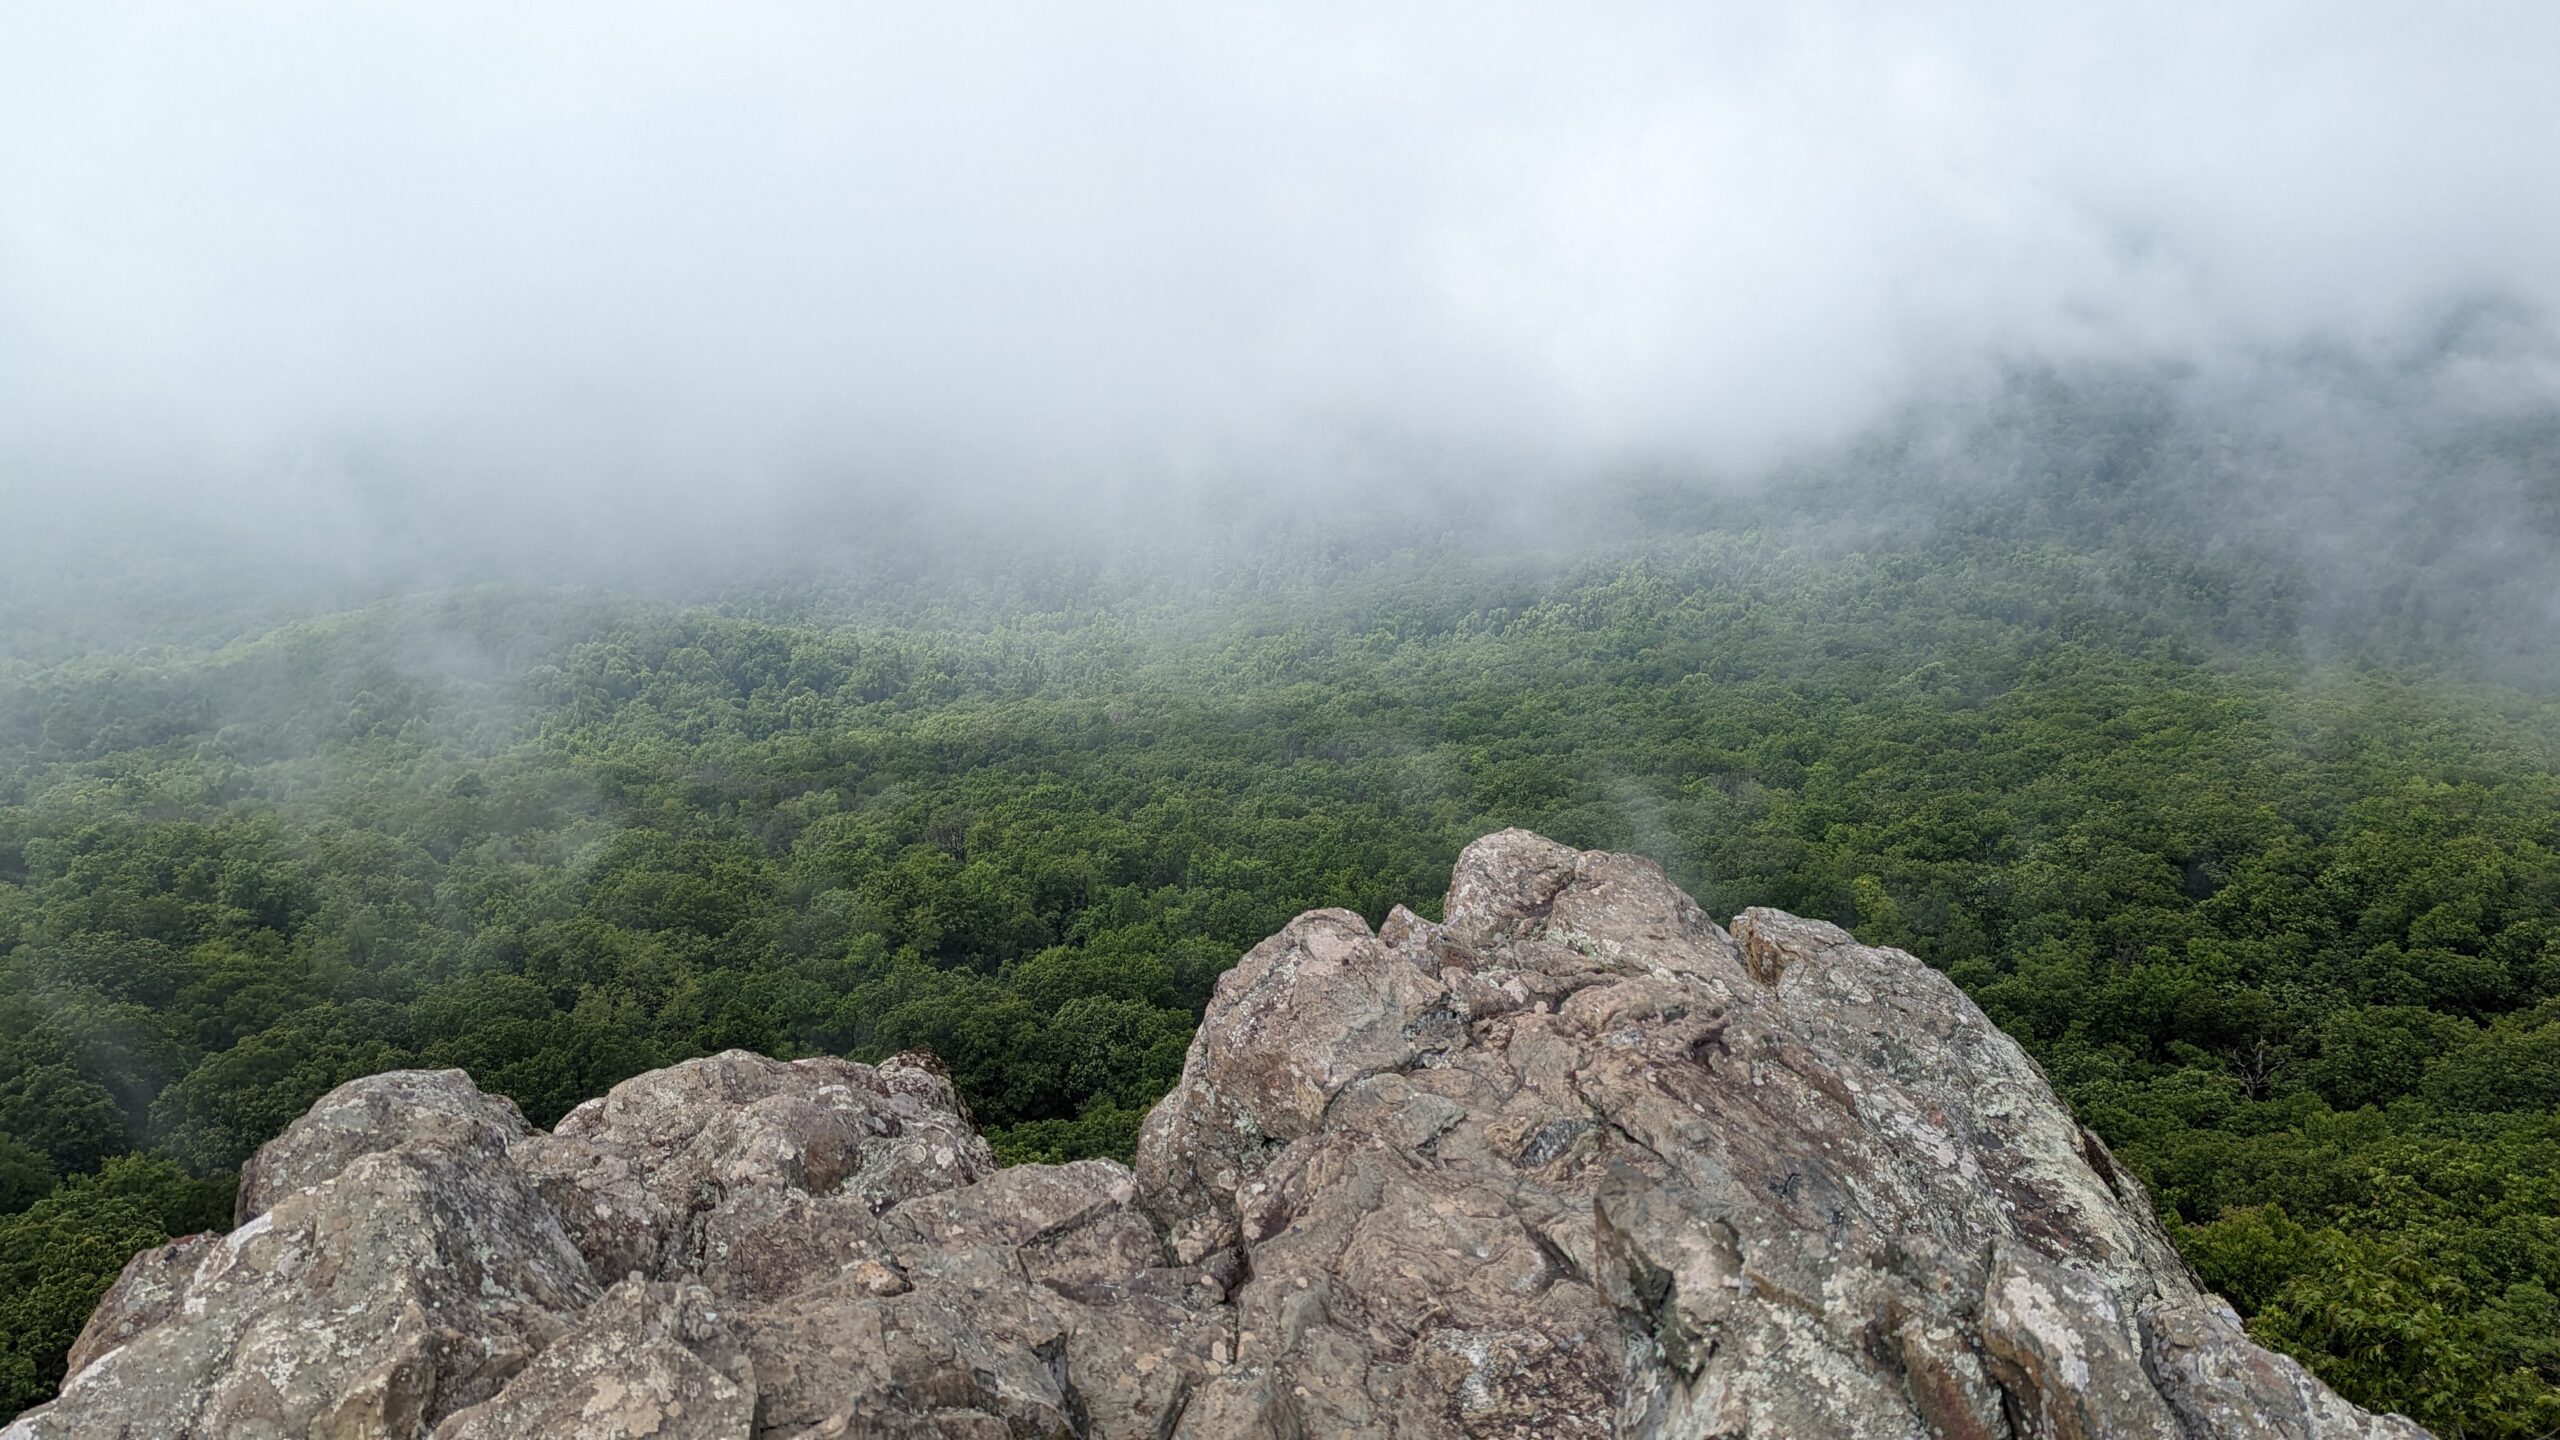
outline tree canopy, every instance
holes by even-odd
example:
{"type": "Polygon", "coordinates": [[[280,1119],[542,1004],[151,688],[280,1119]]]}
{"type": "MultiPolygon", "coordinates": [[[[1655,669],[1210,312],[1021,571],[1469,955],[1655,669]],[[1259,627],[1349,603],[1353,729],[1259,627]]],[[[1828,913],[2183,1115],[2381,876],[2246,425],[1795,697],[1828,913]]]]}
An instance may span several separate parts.
{"type": "Polygon", "coordinates": [[[2251,1323],[2365,1405],[2403,1409],[2446,1434],[2530,1437],[2560,1426],[2560,709],[2541,677],[2449,661],[2473,611],[2381,606],[2323,630],[2311,577],[2245,547],[2197,547],[2182,492],[2067,460],[2067,445],[2016,490],[1914,499],[1840,480],[1725,506],[1642,492],[1643,532],[1546,555],[1516,536],[1298,537],[1228,547],[1209,573],[1160,574],[1122,553],[1006,552],[944,580],[775,585],[691,605],[514,585],[460,589],[256,627],[224,642],[115,649],[0,668],[0,1414],[50,1395],[82,1315],[134,1250],[226,1219],[229,1176],[330,1086],[392,1066],[461,1066],[542,1124],[638,1070],[736,1046],[783,1056],[935,1050],[1008,1160],[1128,1154],[1142,1113],[1172,1082],[1215,976],[1302,908],[1434,909],[1457,849],[1505,824],[1658,858],[1716,914],[1759,903],[1837,920],[1947,971],[2038,1058],[2082,1117],[2150,1187],[2185,1254],[2251,1323]],[[1928,521],[1843,529],[1856,510],[1928,521]]]}

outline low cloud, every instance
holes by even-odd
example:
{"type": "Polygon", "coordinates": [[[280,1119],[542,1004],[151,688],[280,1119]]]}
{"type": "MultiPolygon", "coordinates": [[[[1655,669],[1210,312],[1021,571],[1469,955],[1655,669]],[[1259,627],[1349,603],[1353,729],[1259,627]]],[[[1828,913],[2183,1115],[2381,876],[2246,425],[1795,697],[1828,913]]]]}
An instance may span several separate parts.
{"type": "MultiPolygon", "coordinates": [[[[2309,345],[2386,350],[2448,308],[2487,296],[2530,317],[2560,311],[2560,194],[2545,153],[2560,128],[2560,9],[2512,5],[1691,7],[749,4],[99,5],[13,9],[0,23],[0,490],[20,515],[95,492],[266,506],[310,523],[533,494],[679,515],[823,484],[1076,490],[1140,478],[1335,471],[1361,457],[1431,455],[1572,473],[1633,459],[1744,469],[1875,420],[1916,393],[2017,361],[2246,365],[2309,345]]],[[[2550,403],[2550,350],[2473,381],[2473,390],[2550,403]]]]}

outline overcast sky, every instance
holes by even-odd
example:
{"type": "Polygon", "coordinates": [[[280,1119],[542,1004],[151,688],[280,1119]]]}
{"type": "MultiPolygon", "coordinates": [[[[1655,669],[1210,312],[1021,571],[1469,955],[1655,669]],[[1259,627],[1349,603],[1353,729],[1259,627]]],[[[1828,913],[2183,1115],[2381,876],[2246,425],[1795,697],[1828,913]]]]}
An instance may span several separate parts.
{"type": "Polygon", "coordinates": [[[1783,6],[592,3],[0,4],[0,471],[17,507],[100,483],[268,493],[371,483],[727,489],[839,473],[1008,474],[1067,485],[1110,473],[1282,464],[1360,439],[1579,463],[1635,452],[1740,466],[1866,420],[1909,391],[2002,357],[2154,359],[2382,338],[2469,295],[2560,310],[2560,5],[2286,3],[1783,6]]]}

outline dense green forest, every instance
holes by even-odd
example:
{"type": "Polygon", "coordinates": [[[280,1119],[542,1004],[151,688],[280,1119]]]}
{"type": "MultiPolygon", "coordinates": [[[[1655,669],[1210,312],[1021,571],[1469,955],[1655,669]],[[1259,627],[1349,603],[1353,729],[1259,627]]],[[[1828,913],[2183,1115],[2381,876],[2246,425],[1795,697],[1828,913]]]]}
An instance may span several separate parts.
{"type": "Polygon", "coordinates": [[[1657,857],[1717,914],[1759,903],[1837,919],[1947,971],[2035,1053],[2082,1116],[2148,1181],[2183,1250],[2253,1327],[2366,1405],[2403,1409],[2447,1435],[2534,1437],[2560,1428],[2560,701],[2539,663],[2550,571],[2476,566],[2459,543],[2503,496],[2523,518],[2499,543],[2549,549],[2560,510],[2548,434],[2511,430],[2421,459],[2479,479],[2469,502],[2375,522],[2405,534],[2346,572],[2197,500],[2254,458],[2145,406],[2030,399],[1999,425],[2032,443],[1943,454],[1909,434],[1747,495],[1641,479],[1584,499],[1578,526],[1231,519],[1170,559],[1156,536],[1050,548],[925,526],[864,540],[890,558],[856,576],[813,565],[672,600],[594,585],[466,585],[171,640],[15,641],[0,665],[0,1414],[48,1396],[84,1314],[132,1250],[227,1220],[229,1175],[329,1086],[395,1065],[460,1065],[542,1123],[636,1071],[735,1045],[781,1055],[935,1049],[1009,1160],[1127,1154],[1140,1115],[1172,1081],[1209,986],[1239,951],[1309,906],[1434,908],[1458,848],[1504,824],[1657,857]]]}

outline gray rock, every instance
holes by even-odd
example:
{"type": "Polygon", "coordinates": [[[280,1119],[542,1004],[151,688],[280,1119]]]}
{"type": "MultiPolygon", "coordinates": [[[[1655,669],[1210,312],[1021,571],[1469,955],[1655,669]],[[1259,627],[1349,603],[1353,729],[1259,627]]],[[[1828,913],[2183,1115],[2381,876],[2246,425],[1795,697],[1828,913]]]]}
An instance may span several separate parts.
{"type": "Polygon", "coordinates": [[[100,1358],[168,1319],[181,1303],[190,1276],[207,1255],[207,1247],[222,1244],[221,1236],[205,1233],[185,1237],[133,1256],[100,1302],[66,1357],[66,1374],[77,1375],[100,1358]]]}
{"type": "Polygon", "coordinates": [[[994,1172],[994,1159],[932,1057],[900,1056],[875,1067],[830,1058],[782,1062],[736,1050],[635,1077],[565,1116],[551,1133],[529,1135],[513,1145],[513,1158],[554,1206],[602,1285],[636,1272],[650,1279],[698,1281],[726,1299],[768,1298],[787,1294],[807,1280],[875,1255],[874,1215],[900,1200],[968,1183],[994,1172]]]}
{"type": "Polygon", "coordinates": [[[2020,1245],[1998,1241],[1980,1309],[1981,1343],[1988,1367],[2007,1395],[2012,1416],[2022,1436],[2070,1440],[2180,1440],[2181,1429],[2143,1364],[2133,1320],[2110,1287],[2094,1276],[2061,1267],[2020,1245]]]}
{"type": "Polygon", "coordinates": [[[479,1091],[463,1070],[384,1073],[344,1084],[326,1095],[242,1166],[233,1225],[243,1226],[290,1194],[309,1189],[339,1173],[356,1158],[407,1143],[434,1143],[480,1154],[504,1154],[512,1144],[533,1132],[511,1100],[479,1091]]]}
{"type": "Polygon", "coordinates": [[[2400,1415],[2374,1416],[2348,1404],[2291,1359],[2251,1344],[2232,1310],[2216,1297],[2197,1305],[2149,1307],[2140,1315],[2146,1363],[2167,1402],[2191,1433],[2244,1440],[2420,1440],[2427,1432],[2400,1415]]]}
{"type": "Polygon", "coordinates": [[[2069,1116],[2032,1062],[1941,975],[1826,924],[1757,909],[1720,928],[1649,863],[1507,831],[1467,848],[1438,924],[1398,908],[1376,932],[1344,910],[1304,914],[1224,976],[1175,1089],[1147,1120],[1134,1170],[1104,1161],[998,1170],[931,1057],[785,1063],[734,1052],[634,1078],[541,1134],[454,1072],[381,1076],[337,1090],[254,1161],[239,1230],[139,1256],[98,1310],[61,1400],[21,1418],[0,1440],[126,1436],[649,1437],[1082,1436],[2249,1437],[2381,1440],[2424,1432],[2349,1406],[2296,1364],[2258,1348],[2176,1258],[2139,1187],[2069,1116]]]}
{"type": "Polygon", "coordinates": [[[361,1155],[332,1177],[283,1199],[226,1238],[208,1244],[179,1242],[195,1260],[160,1317],[70,1375],[57,1402],[23,1416],[4,1433],[10,1440],[169,1437],[415,1437],[440,1415],[489,1399],[569,1327],[598,1296],[587,1267],[549,1209],[505,1157],[428,1140],[361,1155]]]}
{"type": "Polygon", "coordinates": [[[575,1328],[549,1345],[493,1398],[449,1415],[433,1428],[432,1440],[517,1440],[529,1436],[573,1435],[598,1440],[723,1440],[753,1433],[754,1376],[726,1318],[709,1292],[698,1285],[653,1284],[635,1278],[613,1288],[583,1314],[575,1328]]]}

